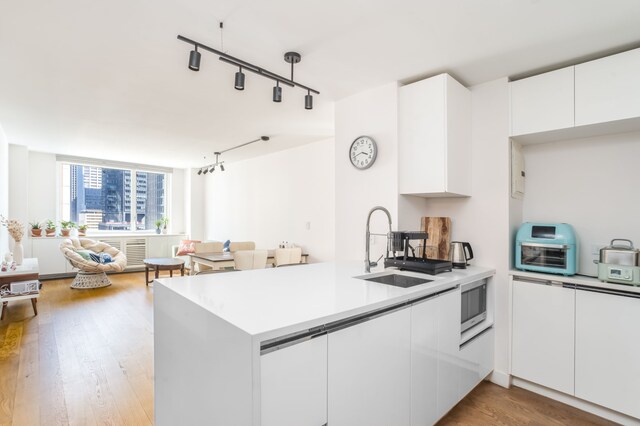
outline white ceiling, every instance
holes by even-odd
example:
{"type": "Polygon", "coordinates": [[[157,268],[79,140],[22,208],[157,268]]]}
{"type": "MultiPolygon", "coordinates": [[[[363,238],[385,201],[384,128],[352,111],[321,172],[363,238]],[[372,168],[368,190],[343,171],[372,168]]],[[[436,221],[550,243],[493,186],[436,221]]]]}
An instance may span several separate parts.
{"type": "Polygon", "coordinates": [[[266,135],[272,138],[270,142],[253,144],[224,155],[228,162],[333,136],[333,101],[393,81],[405,82],[447,71],[468,86],[506,76],[518,76],[640,45],[640,0],[334,0],[316,1],[284,0],[96,1],[77,0],[45,1],[3,1],[0,14],[0,123],[12,143],[27,145],[34,150],[176,167],[199,166],[213,159],[214,152],[266,135]],[[234,68],[217,60],[216,56],[203,51],[200,73],[187,70],[190,46],[176,39],[178,33],[219,49],[221,44],[218,21],[224,21],[224,49],[227,53],[286,76],[289,68],[282,58],[283,53],[292,49],[302,54],[302,62],[296,66],[295,79],[322,92],[314,98],[314,110],[304,110],[304,90],[284,87],[282,104],[271,102],[272,81],[247,73],[244,92],[233,90],[234,68]]]}

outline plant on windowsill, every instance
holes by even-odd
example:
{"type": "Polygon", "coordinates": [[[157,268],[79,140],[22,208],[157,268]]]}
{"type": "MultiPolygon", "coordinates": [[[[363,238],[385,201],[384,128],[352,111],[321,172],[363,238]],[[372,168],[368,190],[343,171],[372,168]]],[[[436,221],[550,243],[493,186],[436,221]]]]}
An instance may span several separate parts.
{"type": "Polygon", "coordinates": [[[61,228],[61,235],[64,236],[69,236],[71,229],[76,228],[76,226],[75,222],[71,221],[60,221],[61,228]]]}
{"type": "Polygon", "coordinates": [[[45,231],[47,237],[51,237],[55,236],[56,231],[56,227],[55,222],[51,220],[47,220],[46,222],[46,226],[45,231]]]}
{"type": "Polygon", "coordinates": [[[167,234],[168,230],[168,224],[169,220],[167,217],[163,217],[162,219],[163,225],[162,233],[165,234],[167,234]]]}
{"type": "Polygon", "coordinates": [[[154,223],[156,227],[156,234],[161,234],[162,230],[162,227],[164,223],[163,219],[159,219],[154,222],[154,223]]]}
{"type": "Polygon", "coordinates": [[[42,231],[41,224],[38,222],[30,222],[31,230],[31,236],[34,237],[41,237],[42,235],[42,231]]]}
{"type": "Polygon", "coordinates": [[[84,224],[78,226],[78,236],[86,236],[86,232],[88,227],[88,225],[84,224]]]}

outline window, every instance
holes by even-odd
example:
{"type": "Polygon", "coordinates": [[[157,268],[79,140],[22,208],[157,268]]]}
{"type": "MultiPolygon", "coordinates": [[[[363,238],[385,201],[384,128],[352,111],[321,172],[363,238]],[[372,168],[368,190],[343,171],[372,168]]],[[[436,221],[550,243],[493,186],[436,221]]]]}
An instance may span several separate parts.
{"type": "Polygon", "coordinates": [[[134,168],[117,168],[61,162],[61,172],[60,213],[62,219],[85,225],[91,230],[108,231],[133,231],[152,230],[156,228],[155,222],[167,216],[167,189],[169,173],[145,171],[134,168]]]}

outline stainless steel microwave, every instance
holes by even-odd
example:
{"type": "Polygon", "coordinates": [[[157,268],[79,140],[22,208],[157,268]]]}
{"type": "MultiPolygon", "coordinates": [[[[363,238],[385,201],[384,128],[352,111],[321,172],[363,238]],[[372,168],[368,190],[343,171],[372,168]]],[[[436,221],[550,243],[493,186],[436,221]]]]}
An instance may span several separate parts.
{"type": "Polygon", "coordinates": [[[484,321],[487,316],[487,279],[483,279],[466,285],[463,285],[461,291],[461,333],[484,321]]]}

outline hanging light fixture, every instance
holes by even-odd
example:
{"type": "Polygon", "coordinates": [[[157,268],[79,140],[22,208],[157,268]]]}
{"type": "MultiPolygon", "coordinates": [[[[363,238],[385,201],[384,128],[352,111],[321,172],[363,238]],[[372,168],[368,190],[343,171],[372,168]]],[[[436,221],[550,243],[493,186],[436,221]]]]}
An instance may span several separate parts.
{"type": "Polygon", "coordinates": [[[236,90],[244,90],[245,75],[242,71],[242,67],[239,67],[239,71],[235,73],[235,82],[234,86],[236,90]]]}
{"type": "MultiPolygon", "coordinates": [[[[294,64],[301,62],[301,55],[296,52],[287,52],[284,56],[284,60],[291,65],[291,77],[287,78],[258,66],[252,64],[193,40],[187,38],[181,35],[177,35],[178,39],[194,46],[196,48],[190,52],[189,63],[189,69],[198,71],[200,63],[200,52],[198,52],[198,48],[205,50],[217,55],[221,61],[239,67],[239,71],[235,73],[234,87],[238,90],[244,90],[245,82],[245,75],[242,70],[246,70],[261,76],[273,80],[277,83],[273,88],[273,102],[282,102],[282,89],[281,84],[291,87],[299,87],[308,92],[305,98],[305,109],[311,110],[313,107],[313,99],[311,93],[320,94],[320,92],[298,82],[294,81],[294,64]]],[[[223,30],[223,23],[220,21],[220,29],[223,30]]]]}
{"type": "Polygon", "coordinates": [[[305,109],[310,110],[313,108],[313,98],[309,90],[307,95],[305,95],[305,109]]]}
{"type": "Polygon", "coordinates": [[[201,167],[199,171],[198,170],[198,175],[210,173],[214,172],[217,166],[219,166],[220,171],[225,172],[224,161],[219,161],[220,154],[260,141],[268,141],[271,139],[267,136],[261,136],[260,138],[232,147],[222,151],[216,152],[214,154],[216,158],[214,163],[201,167]]]}
{"type": "Polygon", "coordinates": [[[278,103],[282,101],[282,89],[279,85],[279,83],[277,80],[276,84],[277,85],[273,87],[273,102],[278,102],[278,103]]]}
{"type": "Polygon", "coordinates": [[[199,46],[195,45],[195,49],[190,52],[189,61],[189,68],[193,71],[199,71],[201,55],[198,51],[198,47],[199,46]]]}

